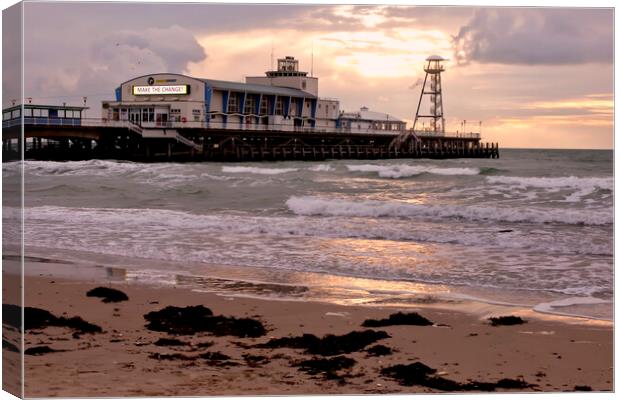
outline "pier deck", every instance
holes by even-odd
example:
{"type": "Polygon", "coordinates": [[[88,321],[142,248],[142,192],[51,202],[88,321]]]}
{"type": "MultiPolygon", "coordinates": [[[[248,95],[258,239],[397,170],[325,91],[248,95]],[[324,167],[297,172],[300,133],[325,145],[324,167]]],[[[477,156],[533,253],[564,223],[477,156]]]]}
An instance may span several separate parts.
{"type": "Polygon", "coordinates": [[[293,131],[237,129],[196,126],[180,126],[142,127],[127,121],[82,120],[71,124],[60,124],[44,119],[25,118],[22,124],[3,125],[3,160],[20,159],[21,135],[22,127],[25,139],[24,154],[25,159],[54,160],[114,159],[137,161],[251,161],[354,159],[422,158],[499,158],[499,148],[497,143],[482,143],[478,134],[464,134],[428,135],[417,132],[415,141],[406,147],[399,148],[390,145],[399,132],[392,134],[369,132],[324,131],[306,128],[293,131]]]}

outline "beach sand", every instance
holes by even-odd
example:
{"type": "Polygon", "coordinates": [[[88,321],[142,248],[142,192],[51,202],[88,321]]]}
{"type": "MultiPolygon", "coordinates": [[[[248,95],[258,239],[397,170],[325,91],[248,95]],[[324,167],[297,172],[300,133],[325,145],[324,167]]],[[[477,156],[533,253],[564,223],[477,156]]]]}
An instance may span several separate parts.
{"type": "MultiPolygon", "coordinates": [[[[486,319],[487,310],[482,307],[473,313],[423,306],[406,312],[415,311],[433,322],[433,326],[391,326],[367,328],[361,326],[364,320],[385,318],[400,310],[388,307],[346,306],[315,302],[267,300],[225,296],[172,287],[157,287],[140,284],[80,281],[50,276],[26,277],[26,306],[44,309],[60,317],[79,317],[102,328],[103,332],[74,335],[69,328],[53,327],[26,330],[25,349],[46,346],[59,352],[25,356],[25,395],[29,397],[148,396],[267,395],[290,394],[371,394],[437,392],[441,390],[419,385],[405,386],[381,373],[381,369],[392,365],[420,362],[436,370],[432,377],[465,384],[469,381],[495,382],[503,378],[518,379],[534,385],[521,391],[572,391],[577,386],[587,386],[596,391],[613,390],[612,328],[611,323],[581,319],[537,316],[516,310],[510,314],[524,316],[527,324],[492,327],[486,319]],[[257,339],[197,333],[190,335],[175,335],[146,329],[144,314],[170,306],[204,305],[218,315],[253,318],[261,321],[268,332],[257,339]],[[317,357],[300,349],[255,347],[274,338],[312,334],[319,336],[330,334],[340,335],[367,329],[386,332],[390,337],[379,340],[358,351],[338,355],[356,360],[354,366],[326,374],[309,375],[294,364],[317,357]],[[99,298],[86,296],[86,292],[98,286],[113,287],[128,295],[129,300],[116,303],[105,303],[99,298]],[[392,348],[392,355],[372,356],[364,350],[378,344],[392,348]],[[158,346],[153,343],[161,338],[175,338],[188,344],[177,346],[158,346]],[[230,356],[222,362],[195,357],[206,352],[230,356]],[[178,354],[174,360],[163,359],[168,354],[178,354]],[[211,347],[199,347],[205,342],[214,342],[211,347]]],[[[16,283],[16,277],[5,276],[5,288],[16,283]]]]}

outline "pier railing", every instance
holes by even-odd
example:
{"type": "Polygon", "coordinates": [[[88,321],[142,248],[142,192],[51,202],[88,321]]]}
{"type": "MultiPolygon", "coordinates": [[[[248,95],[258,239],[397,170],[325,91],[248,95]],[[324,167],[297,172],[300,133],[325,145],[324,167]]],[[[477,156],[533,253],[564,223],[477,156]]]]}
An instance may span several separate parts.
{"type": "MultiPolygon", "coordinates": [[[[253,124],[234,122],[188,121],[184,122],[149,122],[138,124],[128,120],[114,120],[95,118],[64,118],[42,117],[23,117],[24,125],[39,126],[102,127],[125,128],[141,134],[144,129],[180,129],[187,128],[241,131],[310,133],[343,134],[366,134],[392,136],[397,136],[405,132],[401,130],[380,130],[368,128],[351,128],[318,126],[320,127],[296,126],[288,124],[253,124]]],[[[431,138],[451,138],[480,139],[480,132],[450,132],[438,133],[427,131],[416,131],[415,133],[418,137],[431,138]]],[[[3,121],[3,129],[21,125],[22,119],[3,121]]]]}

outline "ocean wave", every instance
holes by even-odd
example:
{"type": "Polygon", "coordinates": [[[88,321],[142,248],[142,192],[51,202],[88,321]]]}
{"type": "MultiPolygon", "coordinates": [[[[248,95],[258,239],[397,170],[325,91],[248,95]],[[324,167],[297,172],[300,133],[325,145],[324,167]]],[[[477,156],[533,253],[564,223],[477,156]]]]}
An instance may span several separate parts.
{"type": "Polygon", "coordinates": [[[614,300],[607,300],[589,296],[585,297],[574,297],[566,298],[550,302],[540,303],[534,306],[533,310],[541,313],[559,315],[579,317],[590,317],[583,314],[570,311],[561,311],[558,309],[569,310],[574,306],[582,306],[608,304],[612,304],[614,300]]]}
{"type": "MultiPolygon", "coordinates": [[[[362,217],[351,217],[331,216],[320,218],[309,216],[262,216],[227,214],[197,214],[188,212],[163,209],[120,209],[40,206],[25,208],[26,220],[32,227],[42,225],[50,228],[38,229],[53,240],[54,235],[46,233],[55,227],[73,226],[77,232],[92,226],[102,229],[108,229],[112,233],[117,231],[146,232],[156,227],[162,234],[189,231],[211,234],[226,234],[279,237],[301,237],[380,240],[442,244],[457,244],[476,247],[483,246],[488,248],[538,250],[546,253],[595,255],[608,256],[613,254],[611,240],[584,241],[581,233],[550,234],[547,230],[520,230],[515,228],[512,232],[498,234],[499,227],[481,226],[474,222],[462,226],[458,232],[447,230],[444,223],[393,220],[386,223],[362,217]]],[[[7,223],[21,216],[20,208],[5,207],[3,216],[7,223]]]]}
{"type": "Polygon", "coordinates": [[[445,204],[439,205],[427,205],[413,204],[395,201],[354,201],[313,197],[299,197],[293,196],[287,200],[286,205],[292,212],[298,215],[319,215],[328,216],[413,218],[417,217],[434,218],[452,218],[476,221],[518,222],[539,223],[556,223],[586,225],[604,225],[613,223],[613,215],[611,211],[601,210],[590,210],[586,211],[571,209],[519,207],[503,208],[492,206],[454,205],[445,204]]]}
{"type": "Polygon", "coordinates": [[[316,172],[328,172],[333,171],[333,169],[330,165],[326,164],[320,164],[308,168],[308,170],[316,172]]]}
{"type": "Polygon", "coordinates": [[[441,168],[429,166],[415,166],[403,164],[387,165],[361,164],[363,165],[346,165],[347,169],[352,172],[377,172],[378,176],[384,178],[390,178],[394,179],[410,177],[426,173],[438,175],[477,175],[480,173],[480,169],[476,168],[441,168]]]}
{"type": "Polygon", "coordinates": [[[299,170],[296,168],[270,168],[258,167],[236,166],[222,166],[222,172],[227,173],[248,173],[252,174],[273,175],[295,172],[299,170]]]}
{"type": "MultiPolygon", "coordinates": [[[[84,161],[66,161],[62,162],[50,161],[23,161],[24,173],[39,176],[59,175],[72,176],[112,176],[125,175],[139,171],[147,168],[149,164],[136,163],[124,161],[92,160],[84,161]]],[[[19,168],[18,164],[9,168],[17,171],[19,168]]]]}
{"type": "Polygon", "coordinates": [[[559,189],[567,188],[578,189],[598,189],[613,190],[613,177],[578,177],[574,176],[562,177],[522,177],[500,176],[489,176],[485,178],[489,184],[500,184],[525,187],[559,189]]]}

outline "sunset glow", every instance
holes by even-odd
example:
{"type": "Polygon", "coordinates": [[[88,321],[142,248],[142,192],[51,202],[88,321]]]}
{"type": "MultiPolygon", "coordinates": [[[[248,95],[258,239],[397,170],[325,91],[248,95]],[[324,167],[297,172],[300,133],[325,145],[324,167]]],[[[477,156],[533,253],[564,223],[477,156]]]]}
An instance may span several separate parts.
{"type": "MultiPolygon", "coordinates": [[[[246,76],[262,76],[278,57],[293,56],[300,61],[300,68],[318,77],[320,96],[340,99],[341,110],[354,111],[363,106],[393,115],[412,124],[419,95],[425,58],[434,53],[448,59],[443,77],[444,105],[448,130],[461,130],[463,120],[474,121],[466,125],[466,130],[482,128],[484,139],[507,146],[528,147],[549,147],[608,148],[612,147],[613,109],[612,11],[607,9],[566,9],[372,6],[202,5],[175,7],[161,4],[150,8],[148,22],[136,21],[132,13],[140,7],[119,3],[112,12],[97,4],[68,5],[72,15],[50,21],[50,3],[28,3],[24,22],[32,28],[25,31],[26,95],[40,101],[54,99],[76,103],[86,95],[92,103],[112,98],[114,89],[119,83],[138,75],[166,71],[213,79],[243,81],[246,76]],[[74,21],[88,21],[89,35],[76,34],[86,23],[74,21]],[[529,141],[531,128],[537,131],[535,144],[529,141]],[[54,54],[36,49],[56,48],[54,54]]],[[[55,3],[54,11],[66,6],[55,3]]]]}

